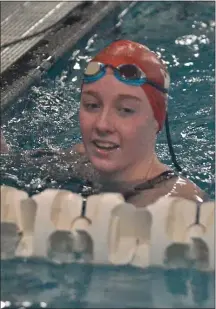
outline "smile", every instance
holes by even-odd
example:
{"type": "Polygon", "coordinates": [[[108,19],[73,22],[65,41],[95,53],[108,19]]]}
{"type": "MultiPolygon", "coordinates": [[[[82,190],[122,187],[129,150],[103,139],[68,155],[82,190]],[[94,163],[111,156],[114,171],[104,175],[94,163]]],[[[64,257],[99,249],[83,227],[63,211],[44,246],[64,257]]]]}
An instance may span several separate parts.
{"type": "Polygon", "coordinates": [[[113,150],[118,148],[119,146],[119,145],[109,142],[95,141],[97,140],[93,141],[93,143],[97,148],[105,150],[113,150]]]}

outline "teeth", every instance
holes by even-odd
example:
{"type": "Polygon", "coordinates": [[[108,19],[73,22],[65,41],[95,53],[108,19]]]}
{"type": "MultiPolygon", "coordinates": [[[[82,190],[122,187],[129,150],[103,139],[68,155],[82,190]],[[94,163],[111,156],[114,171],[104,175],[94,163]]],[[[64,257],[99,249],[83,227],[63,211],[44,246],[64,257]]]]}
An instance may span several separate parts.
{"type": "Polygon", "coordinates": [[[117,146],[117,145],[109,143],[104,143],[106,142],[102,143],[104,142],[95,142],[96,146],[97,146],[105,148],[113,148],[117,146]]]}
{"type": "Polygon", "coordinates": [[[107,143],[106,143],[96,142],[97,145],[104,147],[111,147],[115,145],[107,143]]]}

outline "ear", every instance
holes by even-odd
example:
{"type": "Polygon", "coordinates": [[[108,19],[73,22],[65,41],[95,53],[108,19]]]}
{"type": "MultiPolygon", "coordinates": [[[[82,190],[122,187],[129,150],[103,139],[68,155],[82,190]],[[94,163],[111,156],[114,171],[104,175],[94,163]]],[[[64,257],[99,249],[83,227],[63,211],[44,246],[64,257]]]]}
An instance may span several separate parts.
{"type": "Polygon", "coordinates": [[[156,136],[159,131],[159,125],[156,119],[154,117],[153,124],[153,130],[155,133],[156,136]]]}

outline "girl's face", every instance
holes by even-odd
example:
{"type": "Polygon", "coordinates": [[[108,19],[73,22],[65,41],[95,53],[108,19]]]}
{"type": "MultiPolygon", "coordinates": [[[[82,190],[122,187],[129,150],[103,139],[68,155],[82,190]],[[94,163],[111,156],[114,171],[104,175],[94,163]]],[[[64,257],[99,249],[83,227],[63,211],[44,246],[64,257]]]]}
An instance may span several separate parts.
{"type": "Polygon", "coordinates": [[[147,155],[151,152],[155,142],[156,133],[158,129],[157,123],[154,117],[152,109],[144,92],[141,87],[127,85],[117,80],[113,74],[112,69],[107,69],[106,75],[99,80],[93,83],[83,85],[79,115],[82,137],[87,155],[95,168],[103,174],[117,174],[129,169],[143,161],[147,155]]]}

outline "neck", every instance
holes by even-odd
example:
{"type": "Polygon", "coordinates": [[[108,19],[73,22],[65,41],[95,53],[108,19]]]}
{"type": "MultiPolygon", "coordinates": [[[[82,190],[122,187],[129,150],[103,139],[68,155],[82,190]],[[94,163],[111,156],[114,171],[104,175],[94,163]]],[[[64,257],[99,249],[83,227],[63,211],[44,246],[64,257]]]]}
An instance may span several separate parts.
{"type": "Polygon", "coordinates": [[[166,165],[162,164],[158,159],[155,153],[152,154],[152,155],[148,157],[134,165],[127,167],[127,169],[114,173],[103,175],[101,173],[100,178],[101,182],[105,184],[107,183],[120,182],[143,182],[152,179],[160,174],[165,171],[169,169],[166,165]]]}

